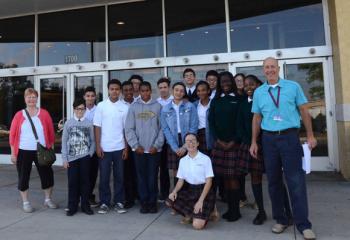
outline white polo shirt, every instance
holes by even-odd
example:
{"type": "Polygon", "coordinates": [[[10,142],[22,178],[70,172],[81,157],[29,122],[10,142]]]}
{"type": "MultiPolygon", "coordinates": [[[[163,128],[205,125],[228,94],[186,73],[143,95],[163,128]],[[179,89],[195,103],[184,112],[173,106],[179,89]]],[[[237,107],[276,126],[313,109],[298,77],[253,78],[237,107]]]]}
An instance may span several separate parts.
{"type": "Polygon", "coordinates": [[[206,178],[212,177],[214,176],[212,166],[211,159],[206,155],[198,151],[197,155],[193,158],[191,158],[188,154],[184,157],[180,159],[179,167],[178,170],[177,174],[177,178],[182,179],[183,179],[187,182],[194,185],[204,184],[206,180],[206,178]]]}
{"type": "Polygon", "coordinates": [[[104,101],[99,103],[96,109],[93,122],[94,126],[101,127],[101,146],[104,152],[108,152],[117,151],[121,150],[125,148],[124,134],[125,122],[128,110],[128,108],[123,102],[119,100],[114,103],[108,99],[104,101]]]}
{"type": "Polygon", "coordinates": [[[158,103],[161,104],[162,108],[163,107],[171,102],[174,98],[171,94],[167,99],[164,99],[160,97],[157,99],[158,103]]]}
{"type": "Polygon", "coordinates": [[[90,121],[91,122],[93,122],[95,111],[97,107],[96,106],[95,104],[90,110],[87,106],[86,109],[84,116],[84,117],[90,121]]]}
{"type": "Polygon", "coordinates": [[[200,100],[198,104],[197,110],[199,121],[198,129],[201,129],[206,128],[207,111],[209,107],[210,102],[205,106],[201,104],[200,100]]]}

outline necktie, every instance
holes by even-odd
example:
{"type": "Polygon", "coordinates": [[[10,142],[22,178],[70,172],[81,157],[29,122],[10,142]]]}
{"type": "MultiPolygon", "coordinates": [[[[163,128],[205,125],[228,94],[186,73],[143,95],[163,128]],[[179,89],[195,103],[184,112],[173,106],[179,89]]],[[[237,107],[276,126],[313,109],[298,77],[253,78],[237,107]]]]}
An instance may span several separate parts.
{"type": "Polygon", "coordinates": [[[188,96],[191,96],[192,95],[191,90],[192,89],[189,89],[188,94],[188,96]]]}

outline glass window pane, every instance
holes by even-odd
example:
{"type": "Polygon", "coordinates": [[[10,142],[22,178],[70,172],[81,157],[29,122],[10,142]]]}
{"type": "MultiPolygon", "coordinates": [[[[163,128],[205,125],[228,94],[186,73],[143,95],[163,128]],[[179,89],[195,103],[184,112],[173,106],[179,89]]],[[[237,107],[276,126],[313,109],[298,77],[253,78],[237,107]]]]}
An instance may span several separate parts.
{"type": "Polygon", "coordinates": [[[207,0],[179,0],[175,1],[171,0],[165,0],[165,13],[166,21],[167,43],[167,56],[176,56],[198,54],[202,54],[227,52],[226,30],[225,19],[225,7],[224,0],[213,1],[207,0]]]}
{"type": "Polygon", "coordinates": [[[74,88],[75,98],[82,98],[84,95],[85,88],[91,86],[95,88],[96,94],[96,104],[101,101],[103,100],[103,76],[99,75],[95,75],[97,76],[75,76],[74,81],[74,88]]]}
{"type": "MultiPolygon", "coordinates": [[[[318,143],[317,147],[312,151],[312,156],[328,156],[328,141],[327,137],[326,108],[325,102],[324,83],[323,68],[322,63],[308,63],[304,64],[288,64],[286,67],[286,78],[297,81],[301,86],[309,102],[308,104],[310,108],[309,112],[312,118],[313,131],[318,143]]],[[[300,132],[301,142],[306,142],[306,133],[305,128],[306,127],[302,126],[300,132]]]]}
{"type": "Polygon", "coordinates": [[[323,20],[323,8],[321,0],[315,0],[269,1],[254,0],[250,1],[238,0],[229,0],[230,22],[231,48],[233,52],[238,51],[263,50],[267,49],[288,48],[325,45],[325,36],[323,20]]]}
{"type": "Polygon", "coordinates": [[[47,110],[50,114],[52,118],[54,124],[55,134],[55,152],[60,154],[61,150],[61,132],[57,131],[58,129],[58,125],[59,121],[63,119],[66,120],[67,112],[66,105],[67,107],[66,88],[65,84],[66,78],[64,77],[58,77],[56,78],[44,78],[40,79],[40,97],[41,107],[47,110]]]}
{"type": "Polygon", "coordinates": [[[20,17],[0,20],[0,68],[8,68],[25,67],[34,66],[34,53],[35,21],[34,16],[27,16],[23,17],[20,17]]]}
{"type": "Polygon", "coordinates": [[[218,72],[228,71],[228,65],[226,64],[214,64],[210,65],[200,65],[190,66],[170,67],[168,69],[168,75],[173,83],[180,81],[183,81],[183,71],[187,68],[191,68],[195,71],[196,75],[196,79],[198,83],[199,80],[206,80],[205,78],[207,71],[211,70],[215,70],[218,72]]]}
{"type": "Polygon", "coordinates": [[[162,57],[164,56],[163,43],[162,6],[161,0],[155,0],[153,1],[146,1],[113,5],[108,7],[108,14],[110,54],[110,60],[115,60],[134,59],[145,58],[162,57]]]}
{"type": "Polygon", "coordinates": [[[39,15],[39,24],[38,28],[39,40],[39,65],[67,64],[74,63],[80,63],[105,61],[105,11],[104,7],[98,7],[96,8],[91,8],[58,12],[43,14],[39,15]]]}
{"type": "Polygon", "coordinates": [[[244,67],[237,67],[236,69],[236,73],[242,73],[246,76],[250,74],[252,74],[258,77],[261,81],[265,82],[266,80],[266,78],[263,72],[263,67],[261,66],[248,66],[244,67]]]}
{"type": "Polygon", "coordinates": [[[11,124],[12,119],[16,113],[18,111],[25,108],[24,93],[25,89],[30,87],[34,87],[34,80],[33,76],[20,76],[16,77],[1,77],[0,80],[0,134],[0,154],[10,154],[9,137],[9,131],[11,124]]]}
{"type": "Polygon", "coordinates": [[[110,79],[116,78],[120,80],[122,82],[127,81],[130,77],[131,76],[135,74],[142,76],[144,80],[150,82],[152,86],[152,98],[158,98],[157,86],[157,82],[160,78],[164,76],[164,68],[151,68],[147,69],[138,69],[128,70],[114,71],[110,71],[110,79]]]}

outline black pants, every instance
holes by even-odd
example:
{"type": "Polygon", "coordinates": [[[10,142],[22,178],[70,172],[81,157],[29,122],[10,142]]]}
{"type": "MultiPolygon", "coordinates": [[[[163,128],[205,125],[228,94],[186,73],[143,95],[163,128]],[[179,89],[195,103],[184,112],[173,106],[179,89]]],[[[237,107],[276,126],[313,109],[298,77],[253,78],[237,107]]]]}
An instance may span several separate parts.
{"type": "Polygon", "coordinates": [[[126,203],[133,203],[135,200],[137,196],[137,180],[136,171],[133,154],[130,150],[129,154],[129,158],[128,159],[124,161],[124,183],[125,199],[126,203]]]}
{"type": "Polygon", "coordinates": [[[78,207],[79,201],[81,199],[81,208],[84,209],[89,208],[89,201],[88,203],[90,185],[89,181],[90,163],[90,155],[82,158],[69,162],[68,175],[68,208],[72,211],[76,211],[78,207]]]}
{"type": "Polygon", "coordinates": [[[18,175],[18,190],[21,191],[25,191],[29,188],[29,184],[30,176],[32,168],[32,163],[34,162],[38,171],[41,182],[41,188],[43,189],[47,189],[53,186],[54,184],[54,180],[53,171],[51,166],[41,166],[38,164],[37,155],[37,151],[23,150],[19,149],[19,153],[18,153],[16,166],[18,175]]]}
{"type": "Polygon", "coordinates": [[[93,193],[96,183],[98,175],[99,164],[99,160],[96,153],[94,153],[94,154],[90,159],[90,172],[89,174],[90,178],[89,180],[90,184],[89,195],[89,199],[94,200],[95,200],[95,196],[93,193]]]}
{"type": "Polygon", "coordinates": [[[167,199],[168,195],[169,195],[170,183],[169,170],[167,167],[167,150],[168,148],[166,142],[163,146],[160,157],[159,171],[160,171],[159,175],[160,181],[160,197],[163,199],[167,199]]]}

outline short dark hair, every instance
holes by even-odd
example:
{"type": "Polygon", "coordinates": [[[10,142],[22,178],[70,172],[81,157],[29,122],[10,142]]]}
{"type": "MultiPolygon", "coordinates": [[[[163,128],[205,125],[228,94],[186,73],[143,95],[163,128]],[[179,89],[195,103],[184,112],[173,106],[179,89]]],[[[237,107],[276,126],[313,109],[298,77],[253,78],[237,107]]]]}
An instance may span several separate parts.
{"type": "Polygon", "coordinates": [[[112,79],[108,81],[107,87],[109,88],[111,84],[115,84],[119,85],[120,89],[122,86],[121,82],[117,79],[112,79]]]}
{"type": "Polygon", "coordinates": [[[84,96],[87,92],[91,92],[95,93],[96,96],[96,92],[94,87],[93,86],[89,86],[87,87],[86,87],[84,91],[84,96]]]}
{"type": "Polygon", "coordinates": [[[209,91],[208,95],[210,96],[211,94],[211,90],[208,82],[201,80],[196,84],[195,92],[197,92],[198,87],[201,85],[202,85],[206,86],[209,91]]]}
{"type": "Polygon", "coordinates": [[[187,94],[186,87],[184,83],[182,82],[177,82],[173,84],[172,89],[173,89],[177,86],[182,86],[184,89],[184,97],[182,98],[187,98],[188,97],[187,94]]]}
{"type": "Polygon", "coordinates": [[[186,68],[183,72],[183,78],[184,78],[186,73],[191,72],[192,72],[194,76],[196,76],[195,71],[191,68],[186,68]]]}
{"type": "Polygon", "coordinates": [[[76,98],[73,103],[73,107],[74,109],[79,106],[82,105],[84,105],[85,108],[86,105],[85,100],[81,98],[76,98]]]}
{"type": "Polygon", "coordinates": [[[133,79],[137,79],[141,82],[145,81],[144,80],[142,76],[135,74],[134,74],[127,80],[130,81],[133,79]]]}
{"type": "Polygon", "coordinates": [[[237,94],[237,87],[233,76],[231,72],[227,71],[226,71],[219,73],[219,77],[217,85],[215,98],[216,98],[220,97],[223,92],[222,89],[221,83],[221,79],[224,77],[228,77],[230,80],[232,84],[232,89],[231,87],[230,92],[234,92],[232,93],[237,94]]]}
{"type": "Polygon", "coordinates": [[[195,137],[197,142],[199,142],[199,138],[197,134],[191,132],[187,132],[189,133],[186,133],[184,139],[188,138],[186,137],[190,135],[191,135],[195,137]]]}
{"type": "Polygon", "coordinates": [[[166,77],[164,77],[160,78],[157,82],[157,86],[158,86],[162,83],[167,83],[167,84],[169,87],[171,82],[170,78],[166,77]]]}
{"type": "Polygon", "coordinates": [[[206,74],[206,75],[205,79],[206,78],[209,76],[215,76],[218,80],[219,76],[219,73],[217,71],[213,70],[209,70],[206,74]]]}
{"type": "Polygon", "coordinates": [[[151,83],[147,81],[143,81],[143,83],[142,81],[139,87],[141,89],[142,86],[145,86],[148,87],[151,91],[152,89],[151,83]]]}
{"type": "Polygon", "coordinates": [[[248,75],[245,77],[245,80],[248,79],[252,80],[259,86],[263,84],[263,82],[256,76],[252,74],[248,75]]]}
{"type": "Polygon", "coordinates": [[[122,84],[122,89],[123,87],[128,85],[133,86],[131,81],[124,81],[122,84]]]}

